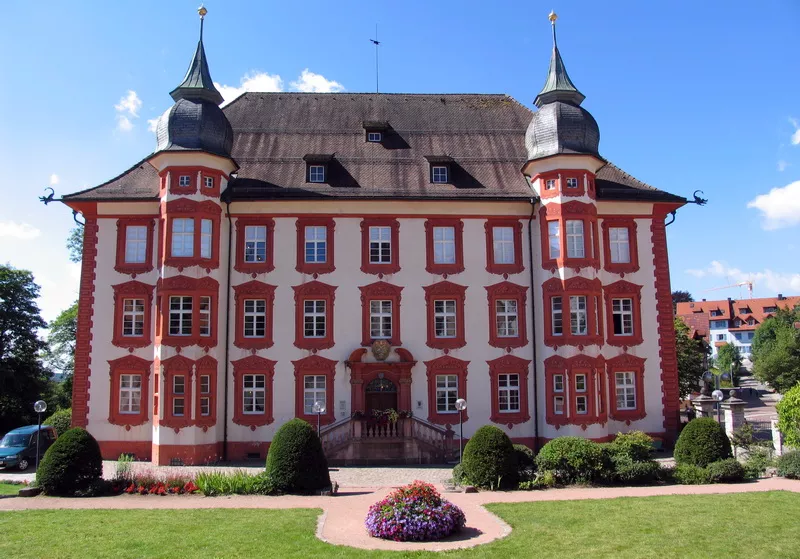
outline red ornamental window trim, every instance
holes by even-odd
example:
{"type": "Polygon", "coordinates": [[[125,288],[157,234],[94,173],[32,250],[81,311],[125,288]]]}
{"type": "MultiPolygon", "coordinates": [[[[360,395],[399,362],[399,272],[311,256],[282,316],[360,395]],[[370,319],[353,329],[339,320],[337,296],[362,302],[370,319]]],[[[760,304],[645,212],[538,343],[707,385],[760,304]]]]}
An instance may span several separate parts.
{"type": "Polygon", "coordinates": [[[233,286],[236,310],[235,315],[235,327],[234,346],[245,349],[266,349],[272,347],[273,343],[274,307],[274,297],[276,286],[254,280],[240,285],[233,286]],[[265,300],[265,331],[263,337],[245,337],[245,300],[265,300]]]}
{"type": "Polygon", "coordinates": [[[362,314],[362,346],[369,346],[376,340],[371,337],[371,312],[370,303],[374,300],[391,301],[391,338],[385,338],[390,345],[397,347],[402,345],[401,336],[401,303],[403,286],[401,287],[384,282],[376,282],[368,285],[359,287],[361,292],[362,314]]]}
{"type": "Polygon", "coordinates": [[[605,301],[607,326],[608,330],[606,341],[608,345],[626,348],[643,343],[641,304],[641,292],[642,286],[631,283],[624,280],[621,280],[603,287],[605,301]],[[633,331],[631,335],[618,335],[614,333],[613,310],[613,299],[632,299],[632,323],[633,331]]]}
{"type": "Polygon", "coordinates": [[[146,273],[153,270],[154,244],[154,237],[155,219],[151,217],[126,217],[117,219],[117,239],[115,269],[119,273],[132,275],[134,277],[138,274],[146,273]],[[126,262],[126,234],[128,226],[146,226],[145,261],[141,263],[132,263],[126,262]]]}
{"type": "Polygon", "coordinates": [[[627,354],[623,354],[606,360],[609,400],[609,417],[615,420],[629,422],[646,418],[644,387],[644,371],[646,359],[627,354]],[[630,372],[634,375],[636,405],[635,409],[627,410],[621,410],[617,408],[616,389],[616,372],[630,372]]]}
{"type": "Polygon", "coordinates": [[[527,310],[526,304],[528,287],[504,281],[491,286],[486,286],[489,309],[489,344],[494,347],[503,348],[516,348],[528,345],[526,322],[527,310]],[[516,301],[517,311],[517,335],[512,337],[499,335],[497,325],[497,302],[503,300],[511,300],[516,301]]]}
{"type": "MultiPolygon", "coordinates": [[[[459,422],[459,412],[448,412],[442,413],[437,410],[436,385],[436,377],[440,375],[457,375],[457,397],[468,401],[467,392],[467,378],[469,361],[462,360],[448,355],[444,355],[435,359],[424,362],[427,372],[428,394],[428,422],[444,425],[453,425],[459,422]]],[[[463,415],[463,420],[468,421],[468,410],[464,410],[463,415]]]]}
{"type": "Polygon", "coordinates": [[[153,286],[134,280],[112,286],[114,294],[114,301],[112,346],[128,348],[138,348],[150,346],[152,342],[152,320],[153,286]],[[144,304],[143,315],[143,331],[141,336],[125,336],[123,331],[124,311],[124,303],[125,299],[142,299],[144,304]]]}
{"type": "Polygon", "coordinates": [[[333,218],[329,217],[301,217],[296,220],[297,236],[297,257],[296,270],[301,273],[306,274],[324,274],[333,272],[335,268],[334,250],[335,246],[334,234],[335,226],[335,222],[333,218]],[[305,228],[308,226],[320,226],[326,228],[326,262],[322,263],[309,263],[305,262],[305,228]]]}
{"type": "Polygon", "coordinates": [[[325,358],[318,355],[313,355],[293,362],[295,370],[295,416],[315,425],[317,420],[317,414],[306,414],[304,407],[304,377],[312,375],[325,377],[326,412],[319,416],[320,425],[325,425],[331,423],[335,420],[334,399],[334,385],[337,361],[325,358]]]}
{"type": "Polygon", "coordinates": [[[560,197],[580,197],[586,195],[588,186],[588,194],[590,198],[595,198],[594,185],[595,175],[586,171],[578,170],[557,170],[549,172],[534,175],[531,180],[534,181],[539,181],[539,192],[540,198],[545,199],[560,197]],[[568,184],[569,179],[575,179],[577,183],[576,187],[569,187],[568,184]],[[546,188],[547,181],[555,181],[554,187],[550,189],[546,188]]]}
{"type": "Polygon", "coordinates": [[[136,426],[146,424],[149,420],[149,382],[152,362],[132,355],[128,355],[121,358],[108,361],[109,365],[110,385],[109,412],[108,422],[113,425],[136,426]],[[120,387],[122,375],[141,375],[141,391],[139,413],[121,413],[120,408],[120,387]]]}
{"type": "Polygon", "coordinates": [[[334,346],[334,307],[336,287],[315,280],[298,286],[293,286],[295,301],[295,346],[302,349],[315,350],[327,349],[334,346]],[[325,335],[317,338],[304,337],[304,304],[305,300],[325,300],[325,335]]]}
{"type": "Polygon", "coordinates": [[[166,218],[166,228],[163,245],[160,254],[163,254],[164,266],[177,267],[180,272],[186,267],[197,266],[208,269],[215,269],[219,267],[220,242],[220,229],[221,209],[219,205],[211,200],[199,201],[183,198],[167,201],[163,214],[166,218]],[[194,219],[193,246],[193,257],[178,257],[172,255],[172,243],[174,223],[175,219],[194,219]],[[204,219],[211,220],[212,224],[211,249],[211,258],[201,258],[202,223],[204,219]]]}
{"type": "Polygon", "coordinates": [[[362,258],[361,271],[370,274],[392,274],[400,271],[399,221],[390,217],[368,217],[361,220],[361,231],[362,243],[361,252],[362,258]],[[389,227],[391,231],[390,234],[390,250],[391,257],[389,263],[370,263],[370,227],[389,227]]]}
{"type": "Polygon", "coordinates": [[[600,268],[598,231],[597,224],[597,210],[593,204],[573,201],[561,204],[554,202],[543,204],[540,210],[540,223],[542,254],[542,267],[553,272],[559,268],[573,268],[577,273],[583,268],[591,267],[596,269],[600,268]],[[581,221],[583,224],[584,258],[568,257],[567,221],[581,221]],[[551,259],[549,241],[549,222],[557,222],[559,233],[559,256],[551,259]]]}
{"type": "Polygon", "coordinates": [[[194,378],[196,369],[194,361],[181,355],[176,355],[161,362],[161,375],[162,389],[161,400],[163,404],[163,413],[159,420],[160,425],[172,428],[177,431],[181,429],[192,425],[193,404],[192,399],[194,378]],[[182,394],[176,394],[174,388],[174,378],[183,375],[184,389],[182,394]],[[174,415],[174,401],[179,398],[183,398],[183,415],[174,415]]]}
{"type": "Polygon", "coordinates": [[[602,356],[595,358],[581,355],[570,358],[552,356],[544,361],[545,368],[546,422],[559,428],[563,425],[578,425],[585,429],[589,425],[606,423],[608,414],[604,388],[605,384],[604,377],[605,373],[604,366],[605,361],[602,356]],[[563,413],[556,414],[555,397],[563,397],[563,413]],[[586,413],[577,413],[578,397],[585,398],[586,413]],[[556,392],[555,375],[561,375],[561,391],[556,392]],[[582,384],[578,382],[580,375],[584,376],[582,384]],[[580,384],[584,385],[579,392],[580,384]]]}
{"type": "Polygon", "coordinates": [[[423,286],[425,293],[427,320],[427,345],[432,348],[446,350],[460,348],[466,346],[465,331],[465,294],[467,287],[447,281],[442,281],[429,286],[423,286]],[[435,336],[435,304],[436,300],[455,300],[455,317],[456,321],[455,336],[447,338],[435,336]]]}
{"type": "Polygon", "coordinates": [[[457,274],[464,271],[463,236],[463,221],[458,218],[430,218],[425,221],[426,241],[426,271],[432,274],[444,275],[457,274]],[[452,227],[454,231],[454,241],[455,263],[436,263],[434,260],[435,251],[434,246],[434,227],[452,227]]]}
{"type": "Polygon", "coordinates": [[[239,272],[251,274],[267,273],[274,270],[274,219],[263,217],[240,217],[236,219],[236,262],[234,269],[239,272]],[[265,227],[266,232],[265,241],[265,260],[262,262],[245,262],[246,228],[249,226],[258,226],[265,227]]]}
{"type": "Polygon", "coordinates": [[[505,355],[499,358],[488,361],[491,389],[491,413],[490,418],[492,422],[509,426],[524,423],[530,420],[528,396],[528,380],[530,360],[523,359],[512,355],[505,355]],[[499,405],[499,378],[500,374],[519,374],[519,410],[515,412],[501,411],[499,405]]]}
{"type": "Polygon", "coordinates": [[[273,388],[274,371],[276,362],[259,356],[253,355],[231,362],[233,367],[234,391],[233,422],[238,425],[247,426],[253,430],[257,427],[271,424],[274,420],[273,413],[273,403],[274,399],[273,388]],[[263,413],[245,413],[244,406],[244,375],[265,375],[265,404],[263,413]]]}
{"type": "Polygon", "coordinates": [[[217,376],[218,364],[217,360],[209,356],[204,356],[195,362],[196,385],[194,406],[195,414],[194,424],[205,429],[216,424],[217,400],[217,376]],[[209,393],[202,393],[202,376],[209,376],[209,393]],[[209,397],[209,415],[202,415],[202,400],[209,397]]]}
{"type": "Polygon", "coordinates": [[[159,280],[157,287],[158,295],[156,313],[159,318],[156,331],[156,343],[176,347],[184,347],[194,345],[198,345],[202,347],[216,347],[218,339],[218,309],[219,285],[217,281],[209,277],[197,278],[192,278],[185,276],[176,276],[159,280]],[[170,321],[170,296],[192,296],[192,333],[186,336],[170,335],[169,331],[170,321]],[[203,295],[211,298],[210,321],[210,336],[200,336],[200,299],[203,295]]]}
{"type": "Polygon", "coordinates": [[[491,273],[496,274],[512,274],[521,273],[524,269],[522,250],[522,224],[520,220],[516,219],[489,218],[485,223],[486,243],[486,270],[491,273]],[[493,231],[495,227],[507,227],[512,228],[513,234],[513,242],[514,262],[509,264],[505,263],[496,263],[494,257],[494,238],[493,231]]]}
{"type": "Polygon", "coordinates": [[[188,166],[186,167],[169,167],[160,173],[161,189],[162,194],[169,187],[170,194],[177,195],[190,195],[198,193],[211,197],[220,197],[222,179],[228,176],[217,169],[201,166],[188,166]],[[180,185],[180,176],[189,176],[189,184],[185,186],[180,185]],[[210,188],[205,186],[207,177],[213,179],[213,186],[210,188]]]}
{"type": "Polygon", "coordinates": [[[599,317],[602,288],[602,284],[599,279],[590,280],[582,277],[574,277],[563,281],[558,278],[551,278],[542,284],[543,295],[544,325],[543,337],[545,344],[552,347],[567,346],[576,346],[580,349],[590,345],[601,345],[603,341],[603,322],[599,317]],[[586,296],[587,335],[575,335],[571,333],[570,306],[570,296],[586,296]],[[561,297],[562,335],[556,335],[553,331],[553,297],[561,297]]]}
{"type": "Polygon", "coordinates": [[[602,222],[601,226],[603,241],[603,267],[606,271],[619,274],[623,277],[627,273],[633,273],[639,270],[638,242],[637,241],[637,225],[635,220],[631,218],[623,218],[616,217],[612,218],[602,218],[602,222]],[[628,230],[629,252],[629,263],[615,263],[611,262],[610,228],[625,228],[628,230]]]}

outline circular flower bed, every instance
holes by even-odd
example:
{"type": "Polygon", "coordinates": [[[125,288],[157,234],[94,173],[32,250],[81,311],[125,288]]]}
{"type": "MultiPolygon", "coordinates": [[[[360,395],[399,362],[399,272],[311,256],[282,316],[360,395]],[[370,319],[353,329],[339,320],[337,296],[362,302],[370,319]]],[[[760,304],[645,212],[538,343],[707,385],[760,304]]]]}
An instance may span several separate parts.
{"type": "Polygon", "coordinates": [[[409,485],[399,488],[382,500],[370,507],[365,523],[370,536],[399,541],[427,541],[441,539],[461,530],[465,525],[465,515],[458,507],[443,499],[431,484],[416,481],[409,485]]]}

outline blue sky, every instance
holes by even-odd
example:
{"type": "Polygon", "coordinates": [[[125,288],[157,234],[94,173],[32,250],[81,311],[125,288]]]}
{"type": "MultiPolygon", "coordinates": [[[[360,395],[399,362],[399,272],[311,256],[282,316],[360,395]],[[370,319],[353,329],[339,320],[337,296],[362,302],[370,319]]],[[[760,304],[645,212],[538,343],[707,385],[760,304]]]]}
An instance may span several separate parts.
{"type": "MultiPolygon", "coordinates": [[[[685,197],[700,188],[711,201],[705,208],[689,206],[679,211],[676,222],[668,228],[673,289],[688,289],[698,298],[737,297],[747,292],[738,288],[704,293],[706,289],[754,278],[756,295],[800,294],[800,82],[796,43],[800,4],[794,0],[767,0],[757,3],[736,0],[651,2],[574,0],[543,3],[528,1],[309,1],[299,2],[209,0],[205,42],[213,77],[227,97],[242,88],[268,90],[373,91],[375,85],[373,38],[376,22],[381,42],[381,90],[388,92],[461,92],[506,93],[529,106],[544,82],[551,46],[548,11],[557,11],[559,46],[572,79],[587,97],[584,105],[599,121],[602,155],[641,180],[685,197]]],[[[60,205],[43,206],[36,198],[49,183],[61,194],[96,185],[118,174],[152,151],[156,142],[148,124],[172,104],[168,92],[181,81],[197,41],[196,0],[88,2],[26,1],[5,2],[0,23],[0,164],[4,204],[0,205],[0,261],[32,270],[43,289],[41,308],[49,320],[76,298],[78,267],[68,262],[64,241],[73,223],[69,209],[60,205]]]]}

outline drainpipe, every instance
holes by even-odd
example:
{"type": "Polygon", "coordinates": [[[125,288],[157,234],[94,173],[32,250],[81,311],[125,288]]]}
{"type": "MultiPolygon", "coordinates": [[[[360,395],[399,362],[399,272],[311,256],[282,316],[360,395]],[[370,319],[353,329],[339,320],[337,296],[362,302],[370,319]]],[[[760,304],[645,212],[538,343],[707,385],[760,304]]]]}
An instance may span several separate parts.
{"type": "Polygon", "coordinates": [[[532,196],[530,200],[531,206],[531,213],[528,222],[529,262],[529,268],[531,291],[530,302],[531,300],[531,328],[532,350],[533,376],[533,396],[534,408],[533,412],[534,426],[534,452],[538,454],[539,446],[539,428],[538,405],[538,386],[537,339],[535,309],[535,298],[537,294],[535,287],[533,251],[533,234],[532,230],[535,213],[536,205],[540,200],[532,196]]]}
{"type": "Polygon", "coordinates": [[[232,221],[230,213],[230,201],[225,199],[226,207],[226,213],[228,220],[228,239],[226,301],[225,340],[225,345],[224,390],[223,437],[222,460],[227,462],[228,418],[229,378],[229,334],[231,291],[231,261],[232,233],[232,221]]]}

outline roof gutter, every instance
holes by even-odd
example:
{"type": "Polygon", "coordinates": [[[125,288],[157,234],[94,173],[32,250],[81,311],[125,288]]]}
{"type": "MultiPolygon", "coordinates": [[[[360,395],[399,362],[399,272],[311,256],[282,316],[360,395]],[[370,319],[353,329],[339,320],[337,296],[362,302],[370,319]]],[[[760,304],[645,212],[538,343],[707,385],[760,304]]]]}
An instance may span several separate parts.
{"type": "Polygon", "coordinates": [[[535,216],[536,205],[540,202],[540,198],[532,197],[529,200],[531,207],[531,212],[528,221],[528,230],[529,274],[531,289],[531,294],[530,298],[531,304],[531,329],[532,351],[533,377],[533,400],[534,404],[533,408],[534,432],[534,453],[538,453],[539,447],[538,381],[537,342],[535,305],[536,299],[534,291],[534,280],[533,239],[533,233],[532,229],[535,216]]]}

